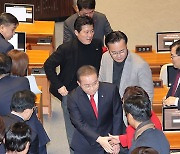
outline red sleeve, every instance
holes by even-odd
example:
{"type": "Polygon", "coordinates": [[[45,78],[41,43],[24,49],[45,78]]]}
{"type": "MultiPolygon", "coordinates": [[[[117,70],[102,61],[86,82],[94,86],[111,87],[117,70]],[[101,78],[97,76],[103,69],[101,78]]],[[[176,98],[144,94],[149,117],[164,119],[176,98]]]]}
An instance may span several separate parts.
{"type": "Polygon", "coordinates": [[[162,126],[160,121],[158,117],[156,115],[154,111],[151,111],[152,114],[151,119],[152,123],[154,123],[155,127],[160,130],[162,130],[162,126]]]}
{"type": "Polygon", "coordinates": [[[134,135],[135,129],[131,126],[129,125],[126,129],[126,134],[120,135],[119,138],[121,145],[124,147],[128,146],[128,148],[130,148],[132,144],[132,140],[134,135]]]}

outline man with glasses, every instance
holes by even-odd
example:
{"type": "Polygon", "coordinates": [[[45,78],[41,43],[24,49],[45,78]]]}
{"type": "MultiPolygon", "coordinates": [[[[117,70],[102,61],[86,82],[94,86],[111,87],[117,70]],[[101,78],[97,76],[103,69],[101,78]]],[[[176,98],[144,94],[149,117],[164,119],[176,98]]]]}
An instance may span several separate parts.
{"type": "MultiPolygon", "coordinates": [[[[153,88],[152,74],[149,65],[139,56],[135,53],[132,52],[127,49],[127,45],[128,39],[126,35],[123,32],[119,31],[114,31],[107,35],[105,39],[105,43],[109,51],[109,52],[104,53],[102,57],[100,70],[99,75],[99,77],[100,81],[114,83],[119,88],[119,92],[122,99],[122,97],[125,89],[129,86],[136,86],[143,87],[148,94],[152,102],[154,91],[153,92],[154,86],[153,88]]],[[[125,115],[124,114],[124,121],[127,125],[127,121],[125,115]]]]}
{"type": "Polygon", "coordinates": [[[178,109],[180,109],[180,99],[179,101],[180,93],[180,85],[179,87],[180,79],[180,40],[179,40],[175,42],[170,46],[171,53],[171,57],[172,61],[174,67],[177,68],[177,74],[174,78],[174,82],[170,88],[168,92],[165,100],[163,100],[164,105],[168,105],[166,106],[173,105],[178,106],[178,109]]]}
{"type": "Polygon", "coordinates": [[[70,117],[72,122],[75,127],[75,131],[72,140],[71,146],[74,150],[75,154],[104,154],[104,152],[112,153],[117,154],[119,151],[119,146],[118,144],[113,147],[112,148],[108,141],[109,140],[108,133],[118,134],[118,131],[121,135],[123,132],[123,124],[122,104],[117,87],[110,83],[103,83],[98,81],[98,75],[97,71],[94,67],[89,65],[86,65],[79,68],[77,72],[77,80],[79,86],[73,92],[68,95],[68,109],[70,113],[70,117]]]}
{"type": "Polygon", "coordinates": [[[74,23],[78,16],[88,16],[92,18],[93,18],[94,24],[94,29],[95,35],[94,33],[94,38],[100,39],[103,43],[104,41],[104,36],[105,36],[112,31],[110,24],[107,19],[105,15],[96,11],[95,12],[95,7],[96,3],[95,0],[77,0],[77,2],[78,12],[75,14],[71,16],[67,19],[66,19],[64,23],[64,27],[63,42],[67,42],[75,38],[76,37],[74,33],[74,26],[73,28],[74,23]]]}

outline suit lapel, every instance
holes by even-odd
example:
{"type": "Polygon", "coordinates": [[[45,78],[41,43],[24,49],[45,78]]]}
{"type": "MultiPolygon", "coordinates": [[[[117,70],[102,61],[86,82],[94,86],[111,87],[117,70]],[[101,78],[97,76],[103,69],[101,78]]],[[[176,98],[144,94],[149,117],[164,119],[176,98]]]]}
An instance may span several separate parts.
{"type": "MultiPolygon", "coordinates": [[[[72,47],[73,47],[72,51],[74,59],[74,64],[73,62],[74,66],[73,64],[74,69],[72,69],[76,71],[78,68],[77,69],[78,57],[78,52],[79,54],[78,49],[78,41],[76,38],[73,42],[72,47]]],[[[73,74],[77,73],[75,72],[73,73],[71,74],[73,74]]]]}
{"type": "Polygon", "coordinates": [[[80,103],[80,108],[82,108],[82,107],[86,109],[87,112],[89,112],[89,114],[92,118],[97,120],[94,112],[89,99],[86,93],[79,87],[80,89],[80,93],[79,98],[80,96],[79,100],[82,100],[78,103],[80,103]]]}

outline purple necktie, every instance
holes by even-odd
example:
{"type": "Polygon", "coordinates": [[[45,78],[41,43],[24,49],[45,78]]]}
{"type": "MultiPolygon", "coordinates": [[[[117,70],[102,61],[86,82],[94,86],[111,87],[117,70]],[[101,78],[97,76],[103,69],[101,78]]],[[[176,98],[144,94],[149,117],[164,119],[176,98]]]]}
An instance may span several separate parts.
{"type": "Polygon", "coordinates": [[[178,83],[180,76],[180,70],[178,70],[175,81],[173,87],[172,92],[172,96],[174,96],[178,85],[178,83]]]}

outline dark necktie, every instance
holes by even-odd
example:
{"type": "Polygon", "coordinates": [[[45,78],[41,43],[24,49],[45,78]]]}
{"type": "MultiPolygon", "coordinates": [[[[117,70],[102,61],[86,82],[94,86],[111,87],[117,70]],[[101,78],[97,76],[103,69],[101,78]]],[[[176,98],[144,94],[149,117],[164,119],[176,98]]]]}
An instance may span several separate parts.
{"type": "Polygon", "coordinates": [[[173,87],[172,92],[172,96],[174,96],[178,85],[178,83],[180,76],[180,70],[178,70],[175,81],[173,87]]]}
{"type": "Polygon", "coordinates": [[[95,114],[96,118],[98,118],[98,113],[96,105],[94,98],[94,95],[90,95],[90,99],[91,105],[95,114]]]}

